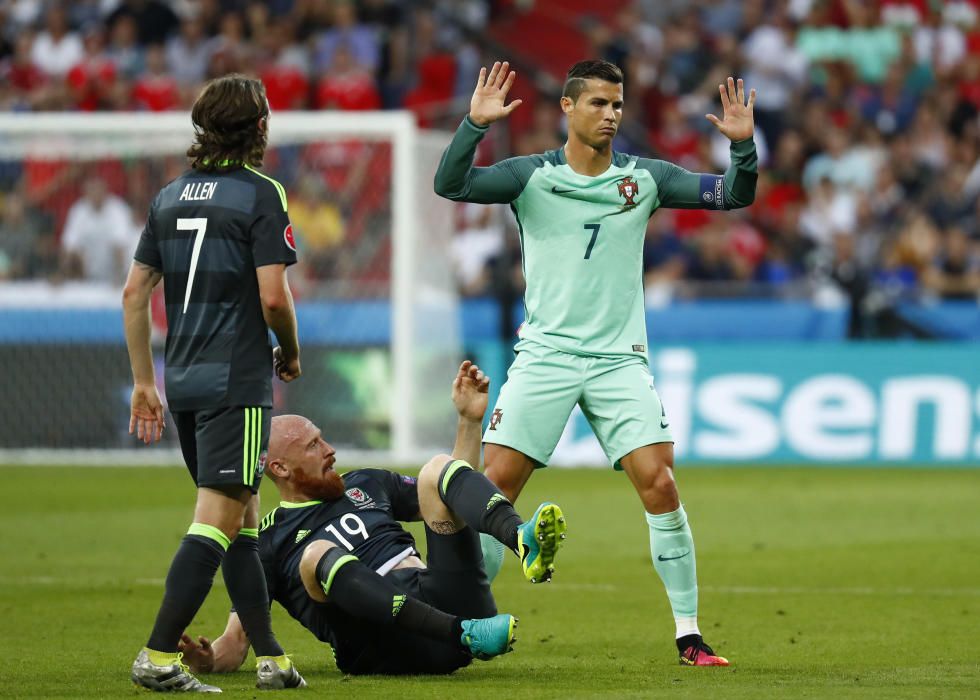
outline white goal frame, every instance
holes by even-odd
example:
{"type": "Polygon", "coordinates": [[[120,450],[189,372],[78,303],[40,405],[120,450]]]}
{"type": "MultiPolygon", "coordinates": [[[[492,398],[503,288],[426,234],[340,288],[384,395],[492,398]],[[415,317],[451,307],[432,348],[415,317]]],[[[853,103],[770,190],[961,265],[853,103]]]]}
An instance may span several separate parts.
{"type": "MultiPolygon", "coordinates": [[[[390,345],[393,389],[389,408],[391,419],[391,451],[345,451],[345,462],[356,464],[383,461],[389,464],[412,464],[426,458],[425,446],[418,444],[411,420],[398,420],[402,408],[416,405],[418,382],[413,363],[416,333],[417,248],[419,237],[421,188],[432,187],[431,182],[419,182],[413,163],[421,143],[449,144],[450,135],[443,132],[421,132],[412,113],[405,111],[363,112],[310,111],[306,112],[274,112],[270,122],[270,146],[276,146],[278,134],[313,139],[328,137],[383,137],[392,143],[391,209],[392,213],[391,335],[390,345]]],[[[0,113],[0,157],[10,157],[12,150],[8,137],[51,137],[51,154],[60,156],[57,137],[62,134],[102,136],[109,135],[123,139],[155,135],[152,145],[141,141],[140,150],[148,155],[183,153],[192,140],[193,130],[189,112],[153,113],[0,113]]],[[[0,464],[92,463],[147,464],[182,462],[178,451],[156,451],[152,456],[140,449],[5,449],[0,446],[0,464]]],[[[118,153],[103,149],[89,153],[81,143],[82,155],[118,153]]]]}

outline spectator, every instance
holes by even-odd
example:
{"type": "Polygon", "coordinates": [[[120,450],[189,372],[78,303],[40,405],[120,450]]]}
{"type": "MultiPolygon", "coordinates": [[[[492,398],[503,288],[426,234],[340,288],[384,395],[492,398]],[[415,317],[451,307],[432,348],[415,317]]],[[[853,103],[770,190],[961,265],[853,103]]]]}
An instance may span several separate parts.
{"type": "Polygon", "coordinates": [[[6,108],[14,110],[37,108],[44,108],[47,96],[47,78],[42,70],[34,62],[32,57],[33,35],[28,31],[17,36],[14,41],[13,55],[0,62],[0,82],[7,87],[6,108]]]}
{"type": "Polygon", "coordinates": [[[169,5],[158,0],[122,0],[119,5],[106,20],[111,32],[119,20],[125,17],[133,21],[138,41],[142,45],[164,43],[167,39],[179,25],[179,19],[169,5]]]}
{"type": "Polygon", "coordinates": [[[741,45],[741,52],[747,63],[744,84],[753,86],[758,92],[754,111],[757,127],[762,130],[770,143],[776,143],[784,125],[784,120],[792,115],[788,109],[796,93],[806,80],[807,60],[794,44],[793,32],[784,9],[780,6],[768,22],[753,30],[741,45]]]}
{"type": "Polygon", "coordinates": [[[930,65],[938,76],[949,76],[963,60],[966,54],[966,39],[962,30],[957,24],[944,20],[942,11],[937,8],[928,12],[925,20],[917,25],[913,34],[916,53],[919,60],[930,65]]]}
{"type": "Polygon", "coordinates": [[[291,200],[289,214],[298,245],[302,253],[301,260],[310,275],[318,279],[324,280],[333,277],[335,272],[334,266],[336,261],[335,249],[343,241],[345,233],[345,222],[340,207],[333,199],[320,178],[310,172],[300,178],[294,196],[291,200]]]}
{"type": "Polygon", "coordinates": [[[69,14],[69,25],[81,28],[93,27],[101,24],[107,10],[107,4],[102,0],[73,0],[72,2],[66,3],[69,14]]]}
{"type": "Polygon", "coordinates": [[[533,106],[532,128],[519,137],[515,151],[515,155],[527,155],[541,153],[559,148],[564,144],[559,123],[559,114],[552,103],[540,100],[533,106]]]}
{"type": "Polygon", "coordinates": [[[121,15],[113,25],[110,34],[110,41],[107,53],[115,65],[117,73],[123,80],[130,81],[135,79],[145,70],[145,63],[143,51],[138,42],[137,26],[134,19],[128,15],[121,15]]]}
{"type": "Polygon", "coordinates": [[[970,195],[966,188],[967,169],[958,163],[950,166],[937,178],[924,199],[923,205],[930,218],[942,228],[953,224],[966,217],[973,210],[975,197],[970,195]]]}
{"type": "Polygon", "coordinates": [[[957,226],[951,226],[945,231],[940,252],[933,261],[932,265],[925,271],[923,282],[925,287],[945,299],[977,301],[980,296],[980,251],[976,242],[970,240],[965,231],[957,226]]]}
{"type": "Polygon", "coordinates": [[[168,40],[166,45],[168,68],[173,77],[185,88],[198,84],[204,80],[211,51],[205,36],[203,23],[195,14],[181,21],[179,32],[168,40]]]}
{"type": "Polygon", "coordinates": [[[21,195],[15,192],[9,192],[3,200],[0,218],[0,279],[24,279],[36,277],[46,277],[56,270],[57,255],[52,255],[52,240],[50,225],[43,217],[29,207],[21,195]]]}
{"type": "Polygon", "coordinates": [[[64,257],[63,267],[68,277],[77,277],[96,282],[115,285],[121,284],[127,271],[126,254],[131,252],[134,242],[132,238],[129,208],[121,198],[108,192],[105,181],[97,177],[85,180],[83,196],[70,208],[61,240],[64,257]]]}
{"type": "Polygon", "coordinates": [[[418,85],[405,96],[404,106],[414,111],[419,123],[423,128],[431,126],[434,120],[438,115],[436,110],[450,101],[453,95],[455,65],[453,57],[446,53],[434,53],[423,58],[418,65],[418,85]]]}
{"type": "Polygon", "coordinates": [[[855,188],[866,191],[871,189],[881,156],[875,152],[855,147],[848,132],[841,128],[831,128],[826,131],[824,142],[825,150],[808,161],[803,171],[803,185],[809,192],[825,179],[829,179],[838,188],[855,188]]]}
{"type": "Polygon", "coordinates": [[[661,306],[669,302],[673,295],[676,285],[684,276],[686,269],[686,256],[684,248],[673,229],[673,217],[670,212],[665,211],[659,216],[651,217],[647,227],[643,250],[643,267],[645,298],[648,305],[661,306]]]}
{"type": "Polygon", "coordinates": [[[654,146],[659,156],[682,167],[693,168],[700,157],[700,134],[691,125],[686,116],[682,113],[676,100],[669,100],[664,103],[660,117],[660,127],[651,134],[651,142],[654,146]]]}
{"type": "Polygon", "coordinates": [[[46,75],[56,78],[61,78],[75,65],[82,60],[84,52],[82,42],[77,33],[70,30],[66,11],[59,5],[55,4],[48,9],[45,19],[45,30],[40,32],[34,40],[31,56],[33,64],[39,67],[46,75]]]}
{"type": "Polygon", "coordinates": [[[323,76],[317,88],[316,106],[321,109],[356,110],[373,110],[381,108],[381,99],[371,74],[366,68],[357,64],[353,55],[346,46],[339,46],[334,54],[333,68],[323,76]]]}
{"type": "Polygon", "coordinates": [[[372,72],[377,69],[380,61],[380,50],[378,38],[374,29],[358,23],[354,3],[350,0],[335,0],[333,7],[332,26],[316,41],[315,54],[315,65],[318,72],[325,73],[332,69],[336,51],[342,45],[347,47],[357,64],[372,72]]]}
{"type": "MultiPolygon", "coordinates": [[[[746,270],[740,267],[740,259],[733,255],[724,227],[718,224],[711,224],[704,227],[695,239],[693,248],[689,251],[687,264],[686,277],[691,280],[710,283],[729,282],[747,278],[746,270]]],[[[717,288],[712,292],[717,293],[717,288]]]]}
{"type": "Polygon", "coordinates": [[[854,193],[846,189],[836,189],[829,178],[823,178],[815,190],[810,192],[807,205],[800,216],[800,228],[817,246],[829,246],[834,236],[854,234],[857,214],[857,205],[854,193]]]}
{"type": "Polygon", "coordinates": [[[462,204],[458,210],[459,223],[456,234],[452,242],[451,255],[460,291],[467,296],[477,296],[485,294],[489,288],[489,262],[501,254],[504,247],[504,230],[501,205],[484,206],[471,204],[462,204]]]}
{"type": "Polygon", "coordinates": [[[209,42],[210,53],[206,77],[212,79],[233,72],[240,72],[247,67],[254,47],[245,38],[245,23],[241,14],[233,11],[221,16],[218,35],[209,42]]]}
{"type": "Polygon", "coordinates": [[[70,69],[66,77],[73,107],[83,111],[92,111],[114,107],[113,90],[116,79],[116,67],[105,52],[105,37],[101,27],[93,26],[85,30],[84,41],[85,53],[81,61],[70,69]]]}
{"type": "Polygon", "coordinates": [[[138,109],[153,111],[164,111],[176,109],[180,106],[180,94],[179,87],[175,78],[167,72],[165,48],[159,44],[154,44],[147,47],[145,56],[146,66],[146,72],[139,77],[133,88],[133,101],[138,109]]]}
{"type": "Polygon", "coordinates": [[[873,84],[881,83],[890,64],[899,57],[901,50],[898,32],[894,28],[876,24],[875,8],[869,3],[849,2],[845,4],[846,20],[849,26],[845,29],[832,25],[827,3],[813,3],[811,14],[797,35],[797,47],[811,64],[831,63],[841,61],[853,66],[861,80],[873,84]]]}
{"type": "Polygon", "coordinates": [[[758,281],[774,285],[785,285],[803,277],[810,268],[815,247],[814,242],[803,234],[800,223],[801,207],[799,203],[794,201],[786,204],[770,221],[768,232],[769,242],[766,248],[765,256],[758,267],[755,277],[758,281]]]}

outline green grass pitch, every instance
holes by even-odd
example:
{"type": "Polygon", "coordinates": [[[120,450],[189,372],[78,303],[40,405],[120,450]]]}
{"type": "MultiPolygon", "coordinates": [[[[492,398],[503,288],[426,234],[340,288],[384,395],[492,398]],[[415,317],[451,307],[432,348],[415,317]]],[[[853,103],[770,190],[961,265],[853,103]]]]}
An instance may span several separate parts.
{"type": "MultiPolygon", "coordinates": [[[[669,605],[651,565],[642,510],[624,475],[607,470],[547,470],[534,475],[518,507],[526,515],[546,497],[563,505],[570,532],[552,585],[525,584],[514,558],[507,561],[495,587],[499,608],[521,617],[516,652],[488,663],[477,662],[448,678],[344,678],[326,650],[276,606],[274,626],[312,687],[299,696],[366,698],[487,698],[688,697],[699,698],[980,697],[980,472],[914,469],[680,469],[677,475],[696,540],[701,590],[700,620],[707,641],[734,663],[729,669],[690,669],[677,666],[669,605]]],[[[4,468],[0,505],[0,697],[125,697],[139,694],[128,681],[128,667],[149,632],[170,558],[191,517],[193,490],[187,475],[180,469],[4,468]]],[[[215,636],[223,626],[229,599],[218,583],[190,631],[215,636]]],[[[225,688],[225,697],[256,697],[251,659],[241,673],[207,678],[225,688]]],[[[274,491],[268,483],[262,488],[267,510],[274,502],[274,491]]]]}

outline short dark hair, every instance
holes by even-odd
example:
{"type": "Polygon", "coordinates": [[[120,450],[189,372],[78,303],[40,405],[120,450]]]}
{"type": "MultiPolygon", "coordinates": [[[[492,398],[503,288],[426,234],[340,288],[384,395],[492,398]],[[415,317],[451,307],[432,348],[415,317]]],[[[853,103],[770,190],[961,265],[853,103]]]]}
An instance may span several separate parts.
{"type": "Polygon", "coordinates": [[[623,74],[620,68],[611,62],[600,59],[591,59],[578,62],[569,69],[561,96],[570,98],[574,103],[584,90],[586,86],[586,80],[593,78],[616,84],[623,84],[623,74]]]}
{"type": "Polygon", "coordinates": [[[194,169],[209,172],[220,172],[244,164],[259,168],[262,164],[267,143],[267,130],[259,129],[259,121],[269,114],[265,88],[261,81],[238,74],[230,74],[211,81],[204,87],[193,106],[191,115],[195,130],[194,142],[187,152],[194,169]]]}

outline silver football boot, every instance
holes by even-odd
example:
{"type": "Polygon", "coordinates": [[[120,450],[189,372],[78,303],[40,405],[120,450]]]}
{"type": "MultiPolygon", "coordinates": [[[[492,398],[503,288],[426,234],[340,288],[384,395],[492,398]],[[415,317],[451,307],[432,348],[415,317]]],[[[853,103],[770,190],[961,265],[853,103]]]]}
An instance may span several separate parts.
{"type": "Polygon", "coordinates": [[[150,661],[147,650],[143,649],[136,658],[132,665],[131,676],[133,683],[140,687],[159,692],[177,692],[222,693],[220,688],[203,683],[190,673],[188,667],[181,662],[182,654],[178,654],[174,663],[170,665],[156,665],[150,661]]]}
{"type": "Polygon", "coordinates": [[[282,668],[275,657],[260,657],[257,661],[257,677],[256,688],[263,690],[279,690],[306,687],[306,683],[290,660],[286,668],[282,668]]]}

